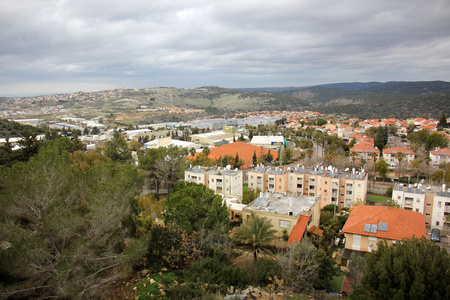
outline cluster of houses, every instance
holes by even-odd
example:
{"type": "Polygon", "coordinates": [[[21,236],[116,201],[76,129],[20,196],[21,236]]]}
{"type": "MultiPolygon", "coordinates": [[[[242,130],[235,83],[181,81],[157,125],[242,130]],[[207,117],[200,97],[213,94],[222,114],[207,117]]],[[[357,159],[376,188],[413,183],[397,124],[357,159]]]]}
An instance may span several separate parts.
{"type": "MultiPolygon", "coordinates": [[[[298,167],[282,170],[278,168],[266,168],[261,165],[247,172],[249,187],[252,183],[261,188],[261,192],[255,200],[248,204],[241,204],[244,171],[232,168],[191,166],[185,170],[184,180],[205,185],[223,197],[229,211],[231,219],[241,218],[242,222],[246,222],[252,213],[270,220],[280,240],[284,237],[288,237],[287,244],[298,242],[309,232],[316,235],[321,235],[323,231],[319,229],[321,208],[329,204],[338,204],[342,207],[351,209],[351,213],[342,231],[345,236],[345,248],[338,258],[341,265],[346,266],[352,252],[359,254],[375,250],[378,241],[383,240],[391,244],[402,240],[403,238],[422,237],[427,235],[425,217],[420,211],[414,211],[384,206],[371,206],[365,205],[365,193],[367,189],[367,174],[350,171],[337,172],[332,169],[314,169],[298,167]],[[337,193],[333,195],[334,186],[337,193]]],[[[450,202],[448,195],[446,200],[450,202]]]]}

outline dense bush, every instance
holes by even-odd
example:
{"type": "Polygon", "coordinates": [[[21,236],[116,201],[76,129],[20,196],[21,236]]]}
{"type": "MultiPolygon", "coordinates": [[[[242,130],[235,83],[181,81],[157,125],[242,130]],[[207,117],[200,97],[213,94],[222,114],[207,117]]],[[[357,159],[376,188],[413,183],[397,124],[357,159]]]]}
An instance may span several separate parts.
{"type": "Polygon", "coordinates": [[[232,285],[242,287],[248,284],[250,280],[249,274],[243,269],[239,267],[233,267],[227,259],[226,256],[216,251],[213,258],[207,258],[192,264],[191,268],[186,271],[185,278],[191,282],[195,282],[221,285],[225,288],[232,285]]]}

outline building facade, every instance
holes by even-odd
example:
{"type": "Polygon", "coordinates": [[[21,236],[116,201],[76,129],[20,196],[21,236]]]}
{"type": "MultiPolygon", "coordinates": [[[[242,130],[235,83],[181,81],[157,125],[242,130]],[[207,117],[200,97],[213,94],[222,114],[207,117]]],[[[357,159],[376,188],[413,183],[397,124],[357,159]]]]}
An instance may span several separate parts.
{"type": "Polygon", "coordinates": [[[345,236],[345,249],[341,259],[341,264],[345,266],[352,253],[359,254],[371,252],[377,249],[377,242],[384,241],[389,244],[397,243],[403,239],[412,237],[421,238],[427,235],[424,216],[419,213],[391,207],[383,206],[370,206],[362,205],[354,208],[351,212],[342,230],[345,236]]]}
{"type": "Polygon", "coordinates": [[[254,213],[260,217],[270,220],[274,229],[278,232],[278,237],[282,237],[284,230],[289,235],[297,224],[300,217],[302,216],[307,217],[306,227],[319,226],[320,220],[320,205],[318,197],[292,195],[284,193],[265,193],[261,192],[260,196],[242,210],[242,219],[244,223],[248,220],[251,214],[254,213]]]}
{"type": "Polygon", "coordinates": [[[216,193],[221,195],[225,197],[237,197],[242,200],[243,186],[243,172],[240,170],[233,170],[225,168],[217,167],[205,167],[195,166],[193,167],[188,167],[184,173],[185,181],[193,182],[199,184],[203,184],[207,187],[211,189],[216,193]]]}
{"type": "Polygon", "coordinates": [[[397,153],[401,152],[404,156],[402,160],[403,165],[408,165],[413,161],[415,157],[415,153],[411,150],[407,148],[399,147],[393,147],[391,148],[383,149],[383,157],[384,159],[391,167],[398,166],[399,162],[398,158],[397,157],[397,153]]]}
{"type": "Polygon", "coordinates": [[[423,214],[425,218],[425,222],[428,228],[437,228],[441,230],[450,230],[450,189],[445,190],[445,187],[432,186],[420,185],[422,184],[414,185],[396,184],[393,189],[392,200],[402,208],[408,210],[414,211],[423,214]]]}
{"type": "Polygon", "coordinates": [[[442,149],[437,149],[430,151],[430,154],[431,164],[437,166],[445,164],[450,163],[450,148],[440,148],[442,149]]]}
{"type": "Polygon", "coordinates": [[[319,197],[321,207],[331,204],[337,205],[341,208],[351,208],[356,201],[360,204],[366,202],[366,198],[368,179],[368,174],[363,172],[349,171],[339,171],[333,168],[328,169],[324,168],[306,168],[298,166],[292,166],[288,168],[259,166],[248,172],[248,187],[262,192],[277,193],[284,193],[316,197],[319,197]]]}

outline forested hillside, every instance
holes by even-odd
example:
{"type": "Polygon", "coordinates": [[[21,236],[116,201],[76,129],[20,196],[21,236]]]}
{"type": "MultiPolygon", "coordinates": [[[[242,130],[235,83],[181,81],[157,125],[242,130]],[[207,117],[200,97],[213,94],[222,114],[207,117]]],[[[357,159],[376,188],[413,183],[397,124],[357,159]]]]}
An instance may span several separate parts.
{"type": "Polygon", "coordinates": [[[42,130],[41,130],[36,127],[28,125],[24,125],[13,121],[9,121],[5,119],[0,119],[0,138],[15,137],[20,137],[22,132],[27,131],[35,132],[38,133],[42,133],[42,130]]]}
{"type": "Polygon", "coordinates": [[[303,89],[284,91],[282,94],[300,99],[306,101],[318,111],[325,113],[337,113],[360,118],[381,118],[394,117],[399,118],[422,117],[431,117],[438,118],[443,113],[450,114],[450,83],[439,81],[434,82],[414,82],[390,83],[378,85],[366,88],[359,91],[349,91],[337,88],[318,87],[314,87],[303,89]]]}

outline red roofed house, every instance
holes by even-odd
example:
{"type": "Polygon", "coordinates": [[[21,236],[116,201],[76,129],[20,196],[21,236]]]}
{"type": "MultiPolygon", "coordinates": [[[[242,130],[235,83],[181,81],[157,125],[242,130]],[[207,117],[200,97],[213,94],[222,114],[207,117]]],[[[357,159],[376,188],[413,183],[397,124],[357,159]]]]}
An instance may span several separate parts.
{"type": "Polygon", "coordinates": [[[450,148],[441,148],[443,149],[438,149],[430,151],[430,155],[431,161],[433,165],[439,165],[443,164],[450,163],[450,148]]]}
{"type": "MultiPolygon", "coordinates": [[[[208,157],[215,160],[218,160],[226,155],[230,155],[234,157],[238,154],[239,158],[244,160],[244,164],[242,167],[243,169],[251,167],[253,160],[253,156],[255,152],[258,157],[262,154],[260,153],[266,154],[269,152],[269,149],[266,149],[261,147],[255,146],[238,141],[236,142],[214,148],[210,149],[210,153],[209,153],[208,157]]],[[[270,150],[271,155],[272,154],[274,160],[278,160],[278,151],[274,150],[270,150]]]]}
{"type": "Polygon", "coordinates": [[[366,161],[373,160],[372,156],[372,153],[376,153],[378,155],[377,160],[379,159],[380,151],[380,150],[374,147],[368,143],[360,143],[353,146],[355,147],[350,148],[350,153],[353,152],[357,153],[358,155],[357,157],[361,159],[365,159],[366,161]]]}
{"type": "Polygon", "coordinates": [[[402,152],[404,155],[402,162],[406,162],[408,164],[412,162],[414,160],[415,154],[413,151],[407,148],[401,147],[393,147],[391,148],[383,149],[383,153],[384,159],[391,167],[398,165],[398,160],[396,156],[398,152],[402,152]]]}
{"type": "Polygon", "coordinates": [[[376,249],[378,242],[383,240],[391,244],[406,238],[410,238],[415,237],[420,238],[427,235],[424,215],[420,213],[386,206],[368,206],[362,205],[354,208],[351,212],[347,221],[342,230],[345,235],[345,248],[341,263],[346,264],[347,260],[352,252],[370,252],[376,249]]]}

